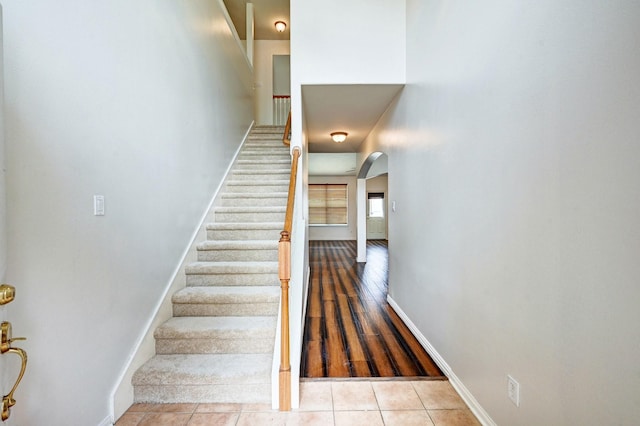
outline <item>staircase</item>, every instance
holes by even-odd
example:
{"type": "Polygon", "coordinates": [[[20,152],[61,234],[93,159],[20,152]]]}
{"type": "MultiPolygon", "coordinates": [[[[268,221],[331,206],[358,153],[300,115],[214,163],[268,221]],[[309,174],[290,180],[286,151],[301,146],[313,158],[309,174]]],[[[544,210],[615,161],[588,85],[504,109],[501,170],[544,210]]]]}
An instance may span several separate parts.
{"type": "Polygon", "coordinates": [[[290,169],[289,149],[282,142],[283,126],[258,126],[253,129],[232,168],[224,189],[219,195],[212,212],[213,222],[206,225],[207,239],[197,245],[198,261],[186,266],[186,287],[172,295],[173,317],[155,330],[156,354],[133,375],[134,402],[172,403],[177,402],[271,403],[271,373],[279,303],[278,252],[279,234],[283,227],[290,169]]]}

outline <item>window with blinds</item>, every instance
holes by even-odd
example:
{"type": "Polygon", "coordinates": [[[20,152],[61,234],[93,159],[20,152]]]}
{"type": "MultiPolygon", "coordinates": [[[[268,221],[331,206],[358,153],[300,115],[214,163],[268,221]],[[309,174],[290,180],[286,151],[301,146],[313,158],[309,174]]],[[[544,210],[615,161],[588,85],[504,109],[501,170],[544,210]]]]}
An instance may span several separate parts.
{"type": "Polygon", "coordinates": [[[347,184],[309,184],[309,223],[313,225],[347,225],[347,184]]]}

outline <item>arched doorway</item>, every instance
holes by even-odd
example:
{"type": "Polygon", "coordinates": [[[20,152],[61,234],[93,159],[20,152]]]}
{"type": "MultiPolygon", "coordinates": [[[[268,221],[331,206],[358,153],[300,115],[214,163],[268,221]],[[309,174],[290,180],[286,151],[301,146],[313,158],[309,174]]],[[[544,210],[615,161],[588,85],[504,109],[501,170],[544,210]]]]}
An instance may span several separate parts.
{"type": "Polygon", "coordinates": [[[383,232],[388,240],[388,236],[386,231],[388,222],[387,217],[387,211],[388,187],[385,182],[382,187],[371,188],[372,192],[367,190],[367,181],[386,174],[388,177],[388,157],[385,153],[377,151],[370,154],[363,163],[358,173],[357,182],[357,262],[366,262],[367,228],[373,226],[374,222],[378,227],[382,226],[384,231],[378,230],[377,236],[383,232]],[[378,203],[381,198],[382,200],[383,211],[376,210],[376,218],[370,216],[371,208],[378,203]]]}

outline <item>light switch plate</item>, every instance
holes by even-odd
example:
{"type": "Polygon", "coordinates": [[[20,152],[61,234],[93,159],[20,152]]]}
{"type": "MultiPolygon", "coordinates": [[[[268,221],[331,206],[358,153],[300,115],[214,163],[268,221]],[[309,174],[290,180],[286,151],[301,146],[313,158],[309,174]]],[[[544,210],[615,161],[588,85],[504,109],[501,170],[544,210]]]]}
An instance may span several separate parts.
{"type": "Polygon", "coordinates": [[[520,403],[519,387],[520,387],[519,383],[511,376],[507,374],[508,383],[508,387],[507,389],[509,398],[518,408],[520,403]]]}
{"type": "Polygon", "coordinates": [[[94,195],[94,215],[97,216],[104,216],[105,212],[105,200],[103,195],[94,195]]]}

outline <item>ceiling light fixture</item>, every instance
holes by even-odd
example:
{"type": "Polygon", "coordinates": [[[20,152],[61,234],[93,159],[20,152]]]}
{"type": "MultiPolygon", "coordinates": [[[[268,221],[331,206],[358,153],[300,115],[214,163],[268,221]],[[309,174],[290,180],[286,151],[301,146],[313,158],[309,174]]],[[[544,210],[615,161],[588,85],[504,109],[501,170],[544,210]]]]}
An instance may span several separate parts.
{"type": "Polygon", "coordinates": [[[341,143],[345,141],[347,136],[348,136],[348,133],[341,131],[337,131],[339,132],[332,132],[330,135],[333,141],[337,143],[341,143]]]}
{"type": "Polygon", "coordinates": [[[282,21],[276,21],[274,25],[275,25],[276,30],[281,33],[285,31],[286,27],[286,23],[282,21]]]}

